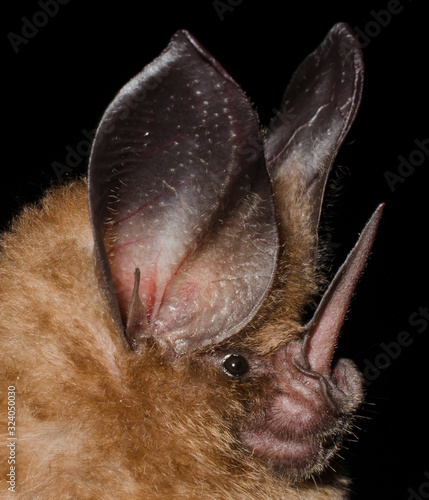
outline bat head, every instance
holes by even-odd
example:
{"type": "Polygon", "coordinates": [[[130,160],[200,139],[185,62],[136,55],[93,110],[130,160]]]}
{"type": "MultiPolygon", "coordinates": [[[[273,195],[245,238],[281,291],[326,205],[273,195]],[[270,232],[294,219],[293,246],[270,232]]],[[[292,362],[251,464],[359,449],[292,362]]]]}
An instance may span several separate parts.
{"type": "MultiPolygon", "coordinates": [[[[366,225],[358,241],[324,293],[310,321],[304,319],[322,284],[318,277],[318,227],[326,182],[337,152],[354,119],[361,95],[363,68],[359,46],[348,26],[339,23],[297,69],[284,95],[281,108],[269,126],[262,130],[248,98],[216,60],[186,31],[177,32],[163,53],[126,84],[103,114],[90,155],[87,198],[82,183],[47,196],[38,212],[26,210],[4,242],[0,259],[1,325],[8,355],[3,372],[20,380],[20,450],[22,477],[28,492],[57,499],[66,491],[80,498],[92,491],[98,498],[204,498],[223,499],[254,498],[297,498],[296,485],[325,470],[351,426],[353,414],[363,398],[360,374],[351,361],[335,358],[335,349],[350,300],[368,258],[382,211],[381,205],[366,225]]],[[[322,498],[315,489],[303,493],[310,500],[322,498]]],[[[323,498],[343,498],[331,490],[323,498]]]]}
{"type": "Polygon", "coordinates": [[[283,97],[282,108],[263,135],[256,115],[244,93],[212,56],[186,31],[177,32],[164,52],[124,87],[104,113],[94,141],[89,168],[89,205],[98,266],[119,335],[123,338],[124,348],[139,353],[149,341],[169,363],[210,364],[213,381],[221,376],[241,392],[242,417],[230,419],[240,445],[293,478],[321,472],[349,429],[352,414],[362,400],[361,378],[351,360],[334,360],[335,347],[352,294],[369,254],[383,207],[379,207],[365,228],[359,240],[324,295],[311,321],[302,325],[301,315],[311,294],[317,261],[317,232],[326,181],[334,159],[357,111],[362,88],[363,66],[357,42],[348,27],[338,23],[322,43],[299,67],[283,97]]]}

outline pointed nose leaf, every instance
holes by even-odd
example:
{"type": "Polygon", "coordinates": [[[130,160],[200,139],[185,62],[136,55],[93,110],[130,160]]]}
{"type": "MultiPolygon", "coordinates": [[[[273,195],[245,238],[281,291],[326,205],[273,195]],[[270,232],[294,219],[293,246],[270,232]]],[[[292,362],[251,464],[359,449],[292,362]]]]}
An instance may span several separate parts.
{"type": "Polygon", "coordinates": [[[312,370],[327,376],[330,375],[332,361],[340,331],[356,286],[365,266],[373,244],[384,206],[382,203],[377,208],[362,232],[358,241],[335,276],[323,297],[312,319],[307,325],[307,329],[310,333],[307,340],[306,353],[312,370]]]}

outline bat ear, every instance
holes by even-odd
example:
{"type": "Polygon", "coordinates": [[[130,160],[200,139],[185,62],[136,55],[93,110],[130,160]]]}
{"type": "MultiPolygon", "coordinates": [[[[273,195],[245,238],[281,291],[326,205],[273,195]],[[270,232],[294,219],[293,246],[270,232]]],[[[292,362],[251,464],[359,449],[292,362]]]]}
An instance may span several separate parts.
{"type": "Polygon", "coordinates": [[[261,141],[258,120],[243,92],[218,63],[184,30],[173,37],[165,51],[124,87],[105,112],[96,134],[90,159],[88,189],[91,222],[94,236],[96,256],[116,326],[132,349],[137,349],[142,338],[152,336],[166,349],[181,354],[221,341],[236,332],[253,317],[271,285],[277,257],[278,239],[270,184],[262,153],[248,159],[246,144],[261,141]]]}
{"type": "MultiPolygon", "coordinates": [[[[339,148],[353,121],[360,102],[363,80],[363,64],[358,42],[351,30],[347,25],[341,23],[334,26],[321,44],[298,68],[284,94],[281,109],[269,126],[265,151],[267,166],[273,181],[274,192],[280,196],[283,190],[288,189],[288,185],[296,185],[297,178],[302,180],[305,199],[300,205],[308,207],[310,230],[315,236],[314,256],[317,249],[317,231],[325,187],[328,175],[339,148]]],[[[284,214],[280,213],[280,223],[287,224],[284,214]]]]}

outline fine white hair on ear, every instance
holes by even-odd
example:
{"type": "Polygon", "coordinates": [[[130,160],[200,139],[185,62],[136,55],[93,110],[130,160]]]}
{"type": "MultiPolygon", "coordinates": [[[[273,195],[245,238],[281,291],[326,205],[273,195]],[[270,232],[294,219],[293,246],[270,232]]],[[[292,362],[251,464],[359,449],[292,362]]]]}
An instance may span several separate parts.
{"type": "Polygon", "coordinates": [[[245,94],[225,71],[187,31],[178,31],[162,54],[122,89],[105,112],[96,135],[89,164],[89,204],[98,260],[118,330],[124,333],[131,348],[136,349],[141,339],[151,335],[166,348],[181,354],[217,343],[237,332],[253,317],[270,288],[275,270],[278,242],[271,187],[265,167],[261,146],[259,154],[250,160],[244,155],[249,140],[261,142],[258,120],[245,94]],[[139,300],[147,317],[142,327],[124,331],[134,288],[134,271],[140,269],[139,300]],[[115,241],[110,250],[112,258],[109,265],[104,239],[115,241]],[[124,103],[135,102],[124,119],[124,103]],[[144,99],[136,98],[147,88],[144,99]]]}

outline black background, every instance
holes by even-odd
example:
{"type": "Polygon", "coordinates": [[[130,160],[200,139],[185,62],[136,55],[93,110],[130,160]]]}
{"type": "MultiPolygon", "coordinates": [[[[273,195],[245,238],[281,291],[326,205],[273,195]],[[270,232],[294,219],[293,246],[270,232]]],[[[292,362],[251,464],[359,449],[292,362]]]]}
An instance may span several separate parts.
{"type": "MultiPolygon", "coordinates": [[[[25,203],[35,201],[47,187],[58,182],[52,162],[66,163],[67,146],[74,149],[85,138],[83,130],[94,130],[105,107],[124,83],[161,52],[176,29],[187,28],[221,63],[255,103],[262,123],[267,124],[297,64],[320,43],[332,24],[343,20],[367,35],[367,39],[361,38],[366,66],[364,96],[358,117],[337,159],[333,179],[340,180],[341,189],[330,212],[330,236],[335,254],[333,269],[341,263],[376,204],[386,202],[385,213],[374,250],[343,331],[340,352],[354,359],[363,370],[370,362],[379,365],[380,373],[367,388],[367,403],[360,411],[358,443],[350,443],[343,453],[354,479],[354,499],[411,499],[411,488],[429,498],[429,473],[428,392],[429,321],[413,324],[409,316],[429,305],[427,259],[429,249],[427,232],[429,154],[414,154],[417,140],[429,139],[428,112],[428,10],[423,0],[380,0],[345,2],[340,6],[330,2],[287,2],[240,0],[219,2],[228,8],[217,12],[213,1],[183,2],[110,2],[69,0],[34,36],[14,50],[6,35],[12,32],[20,36],[24,21],[43,9],[35,0],[8,5],[3,41],[6,54],[3,101],[3,120],[6,138],[1,166],[1,228],[25,203]],[[381,367],[383,344],[394,342],[402,331],[407,331],[413,341],[387,366],[381,367]],[[408,159],[411,154],[416,167],[391,189],[384,176],[387,170],[397,175],[401,156],[408,159]],[[388,8],[397,12],[387,17],[388,8]]],[[[72,178],[86,173],[86,155],[72,171],[72,178]]]]}

